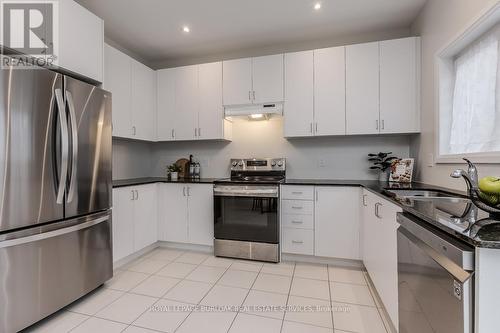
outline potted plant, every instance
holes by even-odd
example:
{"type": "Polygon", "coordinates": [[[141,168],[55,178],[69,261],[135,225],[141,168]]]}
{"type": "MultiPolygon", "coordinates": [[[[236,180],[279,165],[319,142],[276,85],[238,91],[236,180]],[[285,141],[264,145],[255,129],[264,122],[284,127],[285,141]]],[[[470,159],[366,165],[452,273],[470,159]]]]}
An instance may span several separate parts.
{"type": "Polygon", "coordinates": [[[168,174],[171,180],[177,180],[178,178],[178,174],[181,170],[181,169],[178,165],[174,163],[174,164],[168,166],[167,168],[168,174]]]}
{"type": "Polygon", "coordinates": [[[370,153],[369,155],[368,153],[369,161],[374,163],[370,168],[372,170],[379,170],[379,181],[388,181],[389,177],[389,170],[393,162],[399,158],[391,156],[392,152],[384,153],[385,152],[380,152],[376,154],[370,153]]]}

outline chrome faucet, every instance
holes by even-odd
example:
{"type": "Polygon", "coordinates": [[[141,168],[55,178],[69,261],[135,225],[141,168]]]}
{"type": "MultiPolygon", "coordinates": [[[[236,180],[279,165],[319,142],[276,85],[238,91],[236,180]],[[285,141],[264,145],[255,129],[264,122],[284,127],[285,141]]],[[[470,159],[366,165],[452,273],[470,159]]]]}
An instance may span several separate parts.
{"type": "Polygon", "coordinates": [[[464,159],[468,164],[468,170],[467,172],[461,169],[456,170],[451,173],[451,177],[456,178],[458,178],[463,177],[466,181],[468,185],[469,189],[476,191],[478,190],[478,182],[479,184],[478,175],[478,171],[476,166],[469,160],[465,158],[464,159]]]}

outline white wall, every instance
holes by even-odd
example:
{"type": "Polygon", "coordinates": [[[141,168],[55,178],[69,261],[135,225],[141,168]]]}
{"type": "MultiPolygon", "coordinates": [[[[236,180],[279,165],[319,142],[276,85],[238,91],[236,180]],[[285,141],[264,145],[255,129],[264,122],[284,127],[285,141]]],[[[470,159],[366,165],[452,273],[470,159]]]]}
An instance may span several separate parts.
{"type": "MultiPolygon", "coordinates": [[[[422,36],[422,135],[411,142],[411,152],[417,159],[418,179],[425,183],[434,184],[464,190],[466,185],[463,180],[452,179],[449,175],[456,168],[465,168],[465,165],[442,164],[429,166],[432,162],[431,157],[434,153],[436,136],[435,129],[435,119],[437,112],[435,105],[435,66],[434,57],[437,51],[449,42],[487,8],[498,2],[498,0],[428,0],[426,5],[412,26],[412,33],[422,36]]],[[[500,175],[500,165],[480,165],[480,176],[493,175],[500,175]]]]}
{"type": "Polygon", "coordinates": [[[151,160],[152,162],[152,143],[135,141],[113,138],[113,180],[131,178],[148,177],[152,175],[151,160]]]}
{"type": "Polygon", "coordinates": [[[165,176],[165,166],[174,162],[179,158],[188,157],[192,153],[202,164],[202,177],[227,177],[229,173],[229,162],[231,158],[266,157],[287,157],[287,178],[296,178],[373,179],[377,178],[377,174],[370,172],[366,154],[371,152],[390,151],[401,157],[409,157],[409,136],[366,136],[344,137],[307,138],[288,140],[283,138],[282,118],[274,118],[268,121],[253,121],[241,120],[233,122],[233,139],[232,143],[222,142],[167,142],[155,144],[153,150],[153,161],[152,165],[153,175],[160,176],[165,176]],[[324,161],[324,166],[320,168],[320,160],[324,161]]]}

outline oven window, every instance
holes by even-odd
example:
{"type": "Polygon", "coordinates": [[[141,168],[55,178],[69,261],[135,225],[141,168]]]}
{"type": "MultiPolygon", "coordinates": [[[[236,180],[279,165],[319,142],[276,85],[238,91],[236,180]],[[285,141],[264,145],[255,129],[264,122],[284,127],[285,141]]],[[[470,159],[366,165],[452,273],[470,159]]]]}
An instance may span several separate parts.
{"type": "Polygon", "coordinates": [[[259,242],[278,244],[279,240],[278,211],[278,198],[229,197],[223,196],[216,196],[214,199],[215,211],[214,209],[215,225],[214,230],[215,238],[220,239],[259,242]]]}

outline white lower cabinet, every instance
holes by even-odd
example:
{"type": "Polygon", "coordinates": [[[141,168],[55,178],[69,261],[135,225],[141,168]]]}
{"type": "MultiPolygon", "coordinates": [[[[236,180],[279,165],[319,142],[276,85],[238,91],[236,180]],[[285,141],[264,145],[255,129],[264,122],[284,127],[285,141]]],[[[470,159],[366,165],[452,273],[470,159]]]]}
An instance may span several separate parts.
{"type": "Polygon", "coordinates": [[[316,187],[315,216],[315,255],[319,256],[358,260],[360,259],[359,243],[359,226],[360,214],[359,209],[360,191],[360,187],[316,187]]]}
{"type": "Polygon", "coordinates": [[[362,254],[363,262],[376,289],[395,327],[398,328],[398,286],[397,263],[397,229],[399,225],[396,221],[396,215],[403,210],[395,205],[364,189],[362,199],[362,226],[361,230],[362,244],[362,254]]]}
{"type": "Polygon", "coordinates": [[[308,255],[314,255],[314,230],[302,229],[296,228],[284,227],[282,230],[282,251],[286,253],[308,255]]]}
{"type": "Polygon", "coordinates": [[[213,225],[214,221],[213,208],[213,186],[210,184],[159,184],[159,191],[158,212],[159,230],[159,240],[180,243],[186,243],[213,246],[213,225]]]}
{"type": "Polygon", "coordinates": [[[157,224],[157,185],[153,184],[136,186],[119,188],[113,190],[113,244],[114,262],[118,261],[158,241],[157,224]]]}
{"type": "Polygon", "coordinates": [[[282,252],[287,253],[357,260],[361,259],[359,245],[359,227],[360,213],[359,209],[360,187],[324,186],[306,186],[286,185],[281,188],[282,197],[281,204],[282,252]]]}

